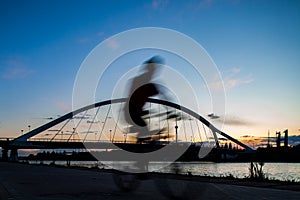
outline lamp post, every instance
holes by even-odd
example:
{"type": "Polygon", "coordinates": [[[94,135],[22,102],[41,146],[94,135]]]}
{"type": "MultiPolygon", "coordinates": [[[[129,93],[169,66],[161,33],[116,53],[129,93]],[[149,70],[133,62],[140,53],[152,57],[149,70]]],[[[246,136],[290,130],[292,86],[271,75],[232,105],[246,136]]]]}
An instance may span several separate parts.
{"type": "Polygon", "coordinates": [[[110,130],[110,143],[111,141],[111,134],[112,130],[110,128],[109,132],[110,130]]]}
{"type": "Polygon", "coordinates": [[[29,133],[30,131],[30,129],[31,125],[28,125],[29,133]]]}
{"type": "Polygon", "coordinates": [[[22,128],[21,133],[22,136],[24,131],[24,130],[22,128]]]}
{"type": "Polygon", "coordinates": [[[76,128],[73,128],[73,134],[72,132],[73,139],[73,143],[75,140],[75,138],[76,128]]]}

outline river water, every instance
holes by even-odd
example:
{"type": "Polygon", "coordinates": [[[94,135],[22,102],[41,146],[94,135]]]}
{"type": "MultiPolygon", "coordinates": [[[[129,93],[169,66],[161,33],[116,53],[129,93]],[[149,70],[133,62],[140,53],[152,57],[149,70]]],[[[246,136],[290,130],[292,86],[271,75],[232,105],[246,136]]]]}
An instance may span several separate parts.
{"type": "MultiPolygon", "coordinates": [[[[223,176],[231,176],[238,178],[244,178],[249,176],[249,171],[250,163],[223,163],[201,162],[178,162],[178,166],[180,166],[180,173],[185,174],[199,175],[220,177],[223,176]]],[[[263,170],[266,175],[269,179],[274,179],[286,181],[295,181],[300,182],[300,163],[264,163],[263,170]]],[[[107,169],[112,168],[113,164],[112,162],[101,163],[96,161],[71,161],[70,164],[71,166],[92,167],[96,167],[103,168],[107,169]]],[[[153,169],[157,169],[163,164],[159,163],[150,163],[149,168],[150,172],[153,169]]],[[[165,167],[155,171],[163,172],[172,173],[172,167],[165,167]]],[[[55,164],[58,165],[67,165],[66,161],[56,161],[55,164]]],[[[30,161],[31,164],[38,164],[42,161],[30,161]]],[[[43,161],[44,164],[50,164],[50,161],[43,161]]]]}
{"type": "MultiPolygon", "coordinates": [[[[227,176],[231,175],[238,178],[244,178],[249,176],[249,171],[250,163],[210,163],[197,162],[193,163],[181,163],[181,167],[183,172],[189,172],[192,174],[198,175],[217,176],[217,177],[222,176],[227,176]]],[[[263,170],[267,177],[271,179],[276,179],[285,181],[288,180],[292,181],[293,180],[300,182],[300,163],[264,163],[263,170]]]]}

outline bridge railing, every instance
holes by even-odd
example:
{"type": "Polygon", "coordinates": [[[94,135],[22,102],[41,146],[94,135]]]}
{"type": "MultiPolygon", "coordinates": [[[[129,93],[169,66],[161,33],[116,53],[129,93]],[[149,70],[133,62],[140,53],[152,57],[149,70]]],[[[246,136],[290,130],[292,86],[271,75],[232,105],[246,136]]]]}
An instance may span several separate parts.
{"type": "Polygon", "coordinates": [[[15,139],[16,138],[10,137],[0,137],[0,141],[11,141],[15,139]]]}
{"type": "MultiPolygon", "coordinates": [[[[32,142],[71,142],[88,143],[94,143],[92,142],[99,143],[123,143],[132,144],[137,142],[128,140],[127,141],[121,140],[112,140],[114,141],[106,140],[87,140],[83,141],[82,139],[69,139],[71,140],[65,139],[61,139],[57,138],[53,139],[49,138],[31,138],[27,141],[32,142]]],[[[13,140],[13,138],[10,139],[13,140]]]]}

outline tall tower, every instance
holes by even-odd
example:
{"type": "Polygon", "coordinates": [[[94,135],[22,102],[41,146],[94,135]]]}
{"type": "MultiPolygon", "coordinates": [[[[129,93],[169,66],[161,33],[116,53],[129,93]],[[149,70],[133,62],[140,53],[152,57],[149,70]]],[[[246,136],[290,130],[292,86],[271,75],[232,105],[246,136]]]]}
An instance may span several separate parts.
{"type": "Polygon", "coordinates": [[[270,148],[270,131],[268,129],[268,139],[267,148],[270,148]]]}
{"type": "Polygon", "coordinates": [[[285,133],[284,138],[284,147],[288,147],[288,129],[287,129],[283,132],[285,133]]]}
{"type": "Polygon", "coordinates": [[[276,132],[277,139],[276,140],[276,144],[278,148],[280,147],[281,139],[281,133],[280,132],[276,132]]]}

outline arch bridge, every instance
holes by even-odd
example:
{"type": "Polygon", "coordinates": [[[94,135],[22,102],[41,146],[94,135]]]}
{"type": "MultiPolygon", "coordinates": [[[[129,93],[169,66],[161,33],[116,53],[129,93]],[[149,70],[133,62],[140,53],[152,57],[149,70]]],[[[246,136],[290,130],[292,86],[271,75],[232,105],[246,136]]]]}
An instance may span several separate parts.
{"type": "Polygon", "coordinates": [[[116,99],[103,101],[83,107],[68,113],[26,133],[16,138],[10,140],[8,139],[0,140],[0,145],[2,149],[2,159],[8,159],[8,152],[10,149],[10,156],[12,160],[17,159],[18,154],[16,150],[21,149],[83,149],[87,146],[91,146],[95,149],[113,149],[118,148],[127,149],[152,148],[156,149],[174,143],[198,143],[200,144],[209,143],[219,147],[218,135],[224,137],[228,140],[243,148],[248,152],[253,152],[252,148],[234,138],[220,130],[202,116],[195,112],[185,107],[175,103],[164,100],[149,98],[146,106],[150,113],[145,119],[148,124],[148,129],[153,131],[158,130],[164,130],[163,135],[157,135],[147,141],[137,142],[131,129],[130,124],[126,123],[122,114],[122,109],[128,98],[120,98],[116,99]]]}

